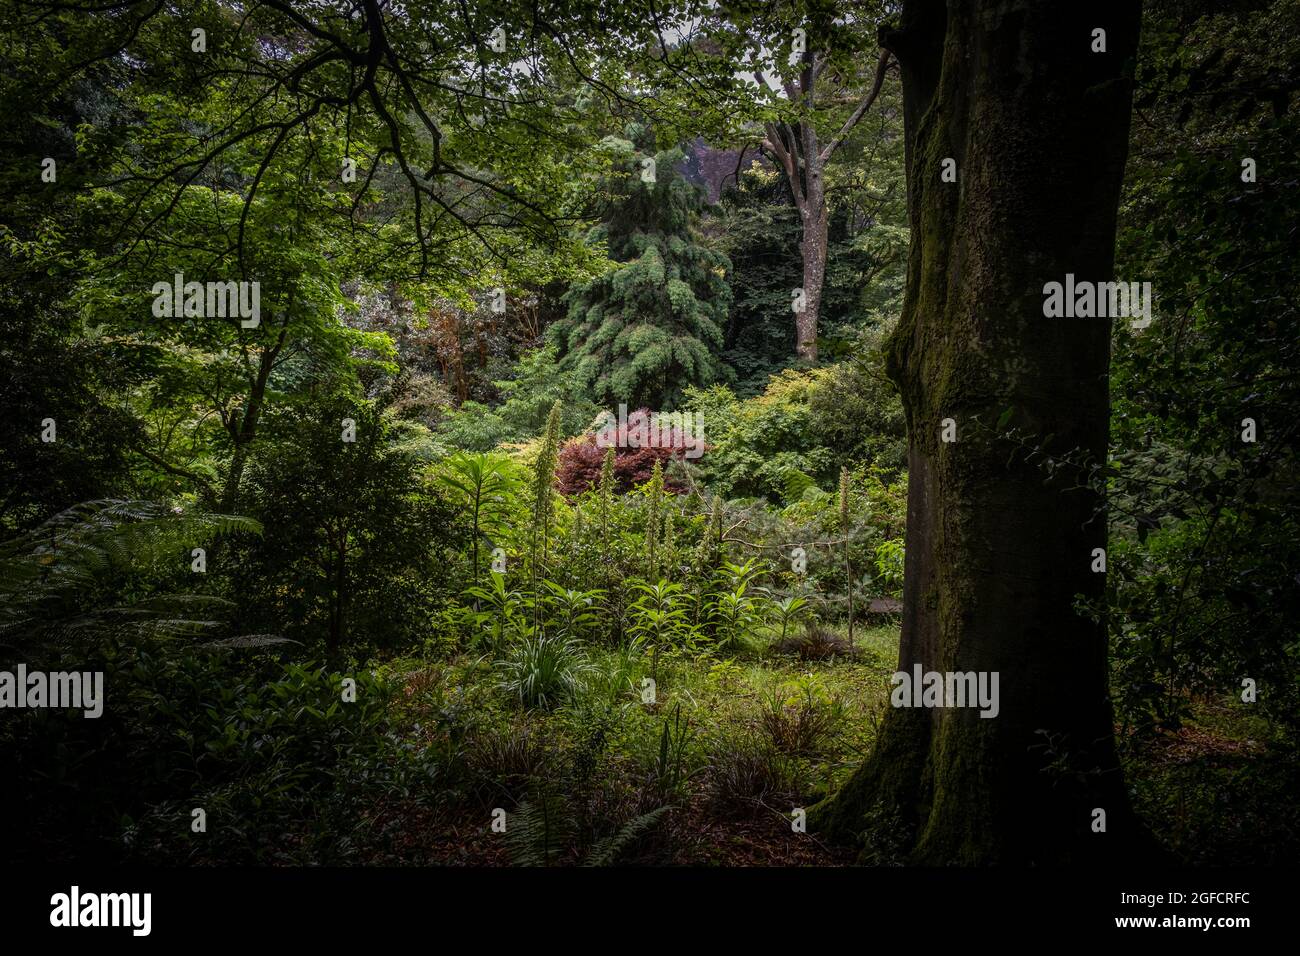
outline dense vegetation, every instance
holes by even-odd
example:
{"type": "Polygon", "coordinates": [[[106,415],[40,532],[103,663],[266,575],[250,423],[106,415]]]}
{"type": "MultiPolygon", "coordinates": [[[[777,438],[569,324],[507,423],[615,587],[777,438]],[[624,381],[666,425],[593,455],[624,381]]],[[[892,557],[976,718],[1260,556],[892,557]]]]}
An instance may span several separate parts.
{"type": "MultiPolygon", "coordinates": [[[[791,813],[833,795],[874,748],[896,669],[908,514],[908,423],[885,358],[902,307],[909,239],[899,75],[874,42],[893,5],[810,4],[805,59],[783,65],[790,24],[733,4],[612,4],[407,5],[380,18],[277,3],[202,2],[83,11],[38,2],[3,26],[0,380],[0,667],[105,672],[104,716],[55,709],[0,712],[0,757],[24,786],[2,790],[0,818],[21,821],[20,858],[184,863],[901,863],[910,849],[888,820],[846,842],[791,828],[791,813]],[[785,166],[797,130],[843,135],[825,159],[824,283],[816,291],[817,358],[798,348],[792,293],[809,291],[807,200],[785,166]],[[153,309],[154,286],[185,282],[259,282],[259,316],[153,309]],[[619,407],[676,416],[664,446],[702,422],[702,453],[601,440],[602,418],[619,407]],[[809,73],[816,61],[820,100],[787,97],[738,73],[809,73]],[[498,23],[514,24],[505,54],[488,42],[498,23]]],[[[1109,510],[1105,600],[1078,600],[1077,613],[1106,622],[1117,743],[1137,813],[1169,855],[1199,863],[1280,862],[1300,851],[1300,512],[1300,345],[1295,256],[1300,208],[1300,5],[1294,0],[1232,4],[1151,1],[1145,11],[1118,231],[1117,274],[1157,290],[1151,327],[1114,326],[1109,459],[1055,453],[1009,414],[994,427],[1049,478],[1106,491],[1109,510]]],[[[1011,380],[1028,371],[995,354],[992,374],[1011,380]]]]}

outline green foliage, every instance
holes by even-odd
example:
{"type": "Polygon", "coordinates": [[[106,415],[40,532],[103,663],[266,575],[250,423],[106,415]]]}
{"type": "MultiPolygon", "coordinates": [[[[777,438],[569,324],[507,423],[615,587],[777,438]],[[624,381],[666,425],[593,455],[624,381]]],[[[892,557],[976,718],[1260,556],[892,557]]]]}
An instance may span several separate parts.
{"type": "Polygon", "coordinates": [[[530,544],[530,563],[535,575],[549,564],[549,543],[556,494],[554,490],[555,474],[559,453],[562,406],[558,400],[551,409],[533,467],[532,488],[532,518],[530,544]]]}
{"type": "Polygon", "coordinates": [[[520,442],[540,434],[546,426],[550,410],[557,401],[562,403],[561,433],[566,436],[577,434],[589,426],[600,410],[576,385],[572,375],[560,366],[554,346],[545,346],[523,356],[515,366],[512,377],[495,383],[505,401],[495,408],[473,401],[466,401],[456,410],[448,414],[439,425],[439,435],[450,447],[471,451],[486,452],[510,442],[520,442]]]}
{"type": "Polygon", "coordinates": [[[506,588],[506,574],[493,573],[488,576],[486,587],[478,585],[466,589],[465,596],[473,598],[477,609],[473,615],[479,634],[486,636],[489,649],[494,652],[504,647],[511,635],[524,632],[534,603],[533,599],[516,590],[506,588]]]}
{"type": "MultiPolygon", "coordinates": [[[[802,284],[799,220],[784,171],[752,161],[710,211],[680,167],[717,187],[768,121],[833,132],[854,109],[877,44],[881,7],[642,4],[573,5],[498,4],[513,52],[489,56],[479,13],[418,0],[406,5],[112,5],[99,10],[42,3],[7,25],[0,82],[0,366],[0,648],[32,665],[104,671],[111,691],[102,719],[55,709],[13,711],[0,722],[0,764],[19,785],[0,789],[0,817],[21,823],[8,847],[18,861],[304,865],[496,859],[486,841],[447,849],[446,833],[473,833],[485,798],[525,799],[510,816],[506,846],[516,863],[609,865],[632,858],[720,863],[761,852],[763,828],[738,816],[812,805],[873,745],[897,654],[896,630],[853,622],[861,598],[902,594],[907,510],[904,417],[880,348],[900,309],[908,245],[900,105],[894,80],[828,163],[829,243],[820,319],[822,367],[792,369],[791,290],[802,284]],[[633,482],[612,449],[590,452],[555,490],[561,442],[615,402],[702,412],[709,446],[699,462],[662,462],[647,453],[633,482]],[[736,66],[752,55],[777,63],[794,25],[805,27],[836,95],[807,99],[743,90],[736,66]],[[152,287],[180,272],[190,281],[258,280],[261,318],[152,314],[152,287]],[[208,29],[208,56],[184,52],[194,22],[208,29]],[[508,573],[483,573],[495,547],[507,552],[508,573]],[[668,826],[672,807],[686,808],[688,840],[668,826]],[[193,806],[208,810],[208,833],[189,830],[193,806]],[[508,310],[488,313],[486,294],[506,290],[508,310]],[[58,181],[39,178],[44,157],[58,159],[58,181]],[[691,42],[660,42],[685,26],[691,42]]],[[[1152,282],[1157,304],[1150,328],[1115,324],[1108,460],[1029,454],[1053,476],[1108,494],[1106,600],[1077,606],[1111,628],[1111,688],[1133,796],[1160,837],[1189,861],[1294,859],[1300,598],[1298,321],[1294,237],[1300,198],[1296,0],[1262,0],[1244,16],[1198,0],[1148,0],[1117,254],[1117,278],[1152,282]]],[[[871,811],[868,857],[892,861],[908,822],[871,811]]],[[[787,855],[826,852],[817,841],[773,841],[787,855]]]]}
{"type": "Polygon", "coordinates": [[[149,374],[158,357],[149,351],[103,335],[78,336],[72,310],[56,308],[50,278],[35,275],[45,264],[9,247],[5,254],[11,279],[0,283],[0,367],[4,367],[3,401],[6,412],[0,422],[0,534],[9,535],[26,529],[79,502],[127,494],[167,497],[175,487],[129,489],[129,450],[140,440],[140,427],[123,398],[149,374]],[[54,423],[56,441],[44,442],[41,437],[47,421],[54,423]]]}
{"type": "Polygon", "coordinates": [[[845,717],[845,703],[829,692],[813,674],[799,676],[791,685],[779,684],[771,687],[764,693],[761,726],[768,739],[778,752],[797,756],[817,754],[829,748],[845,717]]]}
{"type": "Polygon", "coordinates": [[[675,171],[684,154],[675,149],[653,155],[656,172],[654,182],[643,182],[636,149],[630,142],[610,140],[609,145],[620,157],[621,178],[613,185],[615,200],[606,219],[590,233],[589,243],[604,245],[615,265],[608,273],[570,288],[568,315],[548,330],[549,339],[560,349],[564,366],[598,403],[670,410],[680,401],[684,385],[708,385],[721,376],[720,353],[729,299],[726,258],[701,246],[692,232],[692,223],[700,208],[698,192],[675,171]]]}
{"type": "Polygon", "coordinates": [[[1206,5],[1152,4],[1143,26],[1134,126],[1118,240],[1118,277],[1151,282],[1156,301],[1151,326],[1138,330],[1117,322],[1112,373],[1111,462],[1077,464],[1090,481],[1111,493],[1107,577],[1115,677],[1112,684],[1125,723],[1144,730],[1181,727],[1196,696],[1240,695],[1244,677],[1258,682],[1258,707],[1288,727],[1292,742],[1300,740],[1300,650],[1294,623],[1300,616],[1300,525],[1294,502],[1300,492],[1300,378],[1300,310],[1296,293],[1295,224],[1300,204],[1300,119],[1288,81],[1300,51],[1295,0],[1273,0],[1241,16],[1206,5]],[[1242,441],[1243,420],[1257,422],[1256,442],[1242,441]],[[1247,156],[1257,163],[1256,182],[1242,181],[1247,156]]]}
{"type": "Polygon", "coordinates": [[[795,779],[798,769],[794,759],[773,746],[770,740],[747,730],[722,734],[714,741],[710,755],[710,771],[707,785],[710,802],[725,813],[747,812],[751,814],[760,808],[775,803],[786,802],[795,789],[795,779]]]}
{"type": "Polygon", "coordinates": [[[447,509],[424,482],[420,461],[394,444],[394,429],[377,410],[367,405],[336,401],[291,416],[272,415],[267,424],[269,440],[249,472],[252,512],[267,529],[262,543],[239,554],[231,573],[233,590],[241,596],[241,618],[265,630],[277,631],[310,645],[321,640],[332,655],[348,650],[361,655],[408,642],[427,625],[446,580],[447,562],[439,557],[447,550],[450,533],[447,509]],[[344,419],[355,422],[355,441],[343,441],[344,419]]]}
{"type": "Polygon", "coordinates": [[[649,577],[658,578],[661,561],[660,539],[664,516],[664,487],[663,474],[660,462],[656,460],[654,464],[651,478],[648,482],[645,538],[646,546],[646,561],[649,577]]]}
{"type": "Polygon", "coordinates": [[[522,801],[514,813],[508,815],[506,835],[512,862],[515,866],[537,867],[550,865],[567,849],[575,834],[574,817],[566,799],[546,786],[535,791],[531,799],[522,801]]]}
{"type": "Polygon", "coordinates": [[[523,706],[549,709],[582,692],[585,677],[593,668],[582,659],[579,643],[572,639],[538,633],[526,625],[520,638],[508,647],[503,658],[496,663],[501,673],[500,686],[523,706]]]}
{"type": "Polygon", "coordinates": [[[779,372],[792,362],[795,337],[791,300],[792,290],[802,286],[803,278],[799,246],[803,230],[783,175],[752,160],[736,187],[724,190],[720,204],[711,212],[710,223],[718,245],[732,264],[727,276],[732,298],[723,357],[737,372],[737,393],[745,398],[761,392],[770,374],[779,372]]]}
{"type": "Polygon", "coordinates": [[[784,641],[787,637],[789,626],[793,623],[805,619],[810,609],[810,605],[805,598],[797,596],[787,596],[782,598],[773,598],[771,606],[772,613],[781,626],[780,640],[784,641]]]}
{"type": "Polygon", "coordinates": [[[875,549],[875,564],[879,580],[888,588],[891,595],[898,596],[901,592],[905,562],[905,549],[902,540],[895,539],[882,541],[875,549]]]}
{"type": "MultiPolygon", "coordinates": [[[[512,863],[517,866],[535,867],[553,865],[570,852],[572,843],[578,838],[576,812],[570,802],[547,787],[539,787],[530,798],[521,802],[516,811],[508,816],[507,839],[512,863]]],[[[668,806],[661,806],[631,819],[607,836],[594,843],[581,858],[581,865],[589,867],[613,866],[653,829],[672,808],[668,806]]]]}
{"type": "Polygon", "coordinates": [[[725,386],[688,392],[687,408],[703,416],[709,447],[699,464],[701,476],[718,492],[730,497],[764,497],[772,501],[789,500],[791,473],[802,473],[821,486],[838,479],[839,464],[847,460],[870,460],[889,468],[900,468],[903,460],[903,422],[897,396],[883,385],[864,387],[863,365],[845,364],[808,371],[789,370],[772,378],[761,396],[741,401],[725,386]]]}
{"type": "Polygon", "coordinates": [[[711,605],[710,614],[718,636],[721,651],[735,650],[740,645],[743,638],[754,630],[760,621],[763,612],[759,597],[751,591],[751,585],[763,571],[756,561],[750,560],[738,565],[726,561],[719,575],[711,605]]]}
{"type": "Polygon", "coordinates": [[[656,827],[664,816],[673,808],[669,806],[662,806],[634,818],[626,823],[615,833],[596,843],[592,848],[583,865],[597,867],[612,866],[638,842],[656,827]]]}
{"type": "MultiPolygon", "coordinates": [[[[894,165],[902,145],[900,111],[884,117],[874,129],[857,131],[827,170],[832,184],[826,275],[819,318],[819,334],[824,354],[841,359],[863,348],[859,340],[864,333],[873,339],[892,326],[901,309],[908,239],[901,163],[894,165]],[[880,136],[881,128],[892,130],[889,140],[880,136]],[[874,140],[872,148],[862,148],[863,140],[874,140]]],[[[803,229],[783,172],[765,168],[756,161],[741,173],[739,185],[725,190],[720,204],[711,211],[710,235],[732,264],[727,276],[732,296],[723,357],[737,372],[736,394],[744,399],[761,395],[769,378],[794,365],[795,332],[791,307],[792,291],[804,284],[800,247],[803,229]]],[[[839,397],[858,407],[866,397],[853,390],[839,397]]]]}
{"type": "Polygon", "coordinates": [[[543,584],[545,591],[543,597],[547,610],[546,622],[548,630],[559,636],[572,639],[584,639],[600,619],[600,602],[605,592],[599,589],[581,591],[562,587],[547,579],[543,584]]]}
{"type": "Polygon", "coordinates": [[[523,485],[514,464],[507,456],[487,453],[475,455],[461,452],[446,458],[439,480],[460,497],[459,504],[468,511],[470,520],[470,557],[474,584],[478,583],[481,568],[479,544],[486,542],[490,548],[502,535],[516,508],[515,496],[523,485]]]}
{"type": "Polygon", "coordinates": [[[663,721],[656,760],[651,773],[650,791],[659,802],[664,803],[680,799],[690,775],[686,757],[692,734],[689,718],[682,717],[680,702],[663,721]]]}
{"type": "Polygon", "coordinates": [[[661,648],[673,648],[681,646],[690,646],[693,630],[688,619],[684,588],[681,584],[661,580],[653,584],[638,581],[632,582],[632,588],[638,595],[629,607],[632,624],[632,633],[638,640],[650,645],[656,652],[661,648]]]}
{"type": "Polygon", "coordinates": [[[192,566],[191,551],[226,535],[261,533],[261,524],[249,518],[210,514],[152,502],[120,500],[89,501],[58,513],[23,535],[0,544],[0,644],[44,654],[62,646],[83,648],[113,638],[199,636],[222,627],[211,615],[228,612],[234,605],[216,594],[180,594],[176,584],[192,566]],[[125,602],[112,603],[120,591],[125,602]]]}
{"type": "Polygon", "coordinates": [[[174,645],[115,649],[92,665],[105,670],[113,701],[100,720],[88,721],[71,711],[28,712],[5,730],[6,759],[27,784],[0,798],[5,813],[19,813],[33,833],[45,834],[48,843],[16,847],[18,858],[125,858],[156,863],[316,863],[349,861],[362,828],[356,814],[358,803],[381,793],[427,792],[434,752],[422,755],[401,749],[389,734],[388,689],[365,671],[341,674],[307,663],[281,665],[249,658],[243,675],[232,675],[229,654],[197,654],[174,645]],[[197,805],[207,809],[209,828],[206,834],[192,834],[190,810],[197,805]],[[356,680],[356,702],[342,702],[342,677],[356,680]],[[286,828],[304,826],[301,841],[285,842],[286,828]]]}

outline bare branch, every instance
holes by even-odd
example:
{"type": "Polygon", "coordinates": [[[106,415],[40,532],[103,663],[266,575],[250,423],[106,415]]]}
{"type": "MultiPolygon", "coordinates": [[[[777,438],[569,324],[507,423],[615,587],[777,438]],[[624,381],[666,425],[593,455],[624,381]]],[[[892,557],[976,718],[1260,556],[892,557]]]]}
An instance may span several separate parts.
{"type": "Polygon", "coordinates": [[[827,161],[875,101],[881,91],[885,74],[890,63],[891,55],[889,51],[882,50],[879,57],[872,88],[840,130],[826,145],[821,152],[819,158],[823,163],[827,161]]]}

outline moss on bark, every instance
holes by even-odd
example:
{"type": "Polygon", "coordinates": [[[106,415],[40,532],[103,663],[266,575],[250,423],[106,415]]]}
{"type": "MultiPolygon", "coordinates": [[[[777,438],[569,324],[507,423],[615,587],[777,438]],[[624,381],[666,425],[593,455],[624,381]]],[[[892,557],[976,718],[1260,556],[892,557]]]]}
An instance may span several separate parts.
{"type": "Polygon", "coordinates": [[[1139,10],[1120,0],[1073,6],[1040,0],[980,0],[952,6],[936,0],[906,0],[900,30],[881,34],[902,66],[912,242],[904,312],[889,347],[888,368],[901,390],[909,428],[909,517],[900,669],[998,672],[1002,701],[999,716],[985,720],[974,709],[901,709],[888,712],[875,752],[841,789],[810,812],[811,830],[861,845],[864,861],[897,857],[917,864],[1052,863],[1122,856],[1136,832],[1116,760],[1107,688],[1105,626],[1074,613],[1075,595],[1101,596],[1104,580],[1090,571],[1091,549],[1105,544],[1104,502],[1070,475],[1050,480],[993,427],[1005,408],[1046,455],[1106,455],[1108,422],[1109,320],[1051,320],[1042,316],[1042,284],[1070,273],[1098,282],[1112,275],[1115,220],[1125,156],[1139,10]],[[1108,30],[1108,54],[1092,54],[1088,41],[1096,25],[1108,30]],[[941,161],[957,159],[958,183],[940,181],[941,161]],[[944,418],[957,421],[957,442],[940,440],[944,418]],[[1105,834],[1091,828],[1096,807],[1108,813],[1105,834]]]}

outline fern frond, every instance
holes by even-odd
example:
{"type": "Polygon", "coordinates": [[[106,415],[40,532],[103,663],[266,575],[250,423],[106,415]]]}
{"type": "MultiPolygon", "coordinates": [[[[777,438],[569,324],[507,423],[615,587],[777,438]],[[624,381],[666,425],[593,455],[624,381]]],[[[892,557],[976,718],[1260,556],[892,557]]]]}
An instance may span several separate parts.
{"type": "Polygon", "coordinates": [[[571,842],[574,829],[573,816],[564,797],[542,788],[530,798],[521,802],[515,812],[507,817],[506,842],[514,865],[535,867],[549,865],[571,842]]]}
{"type": "Polygon", "coordinates": [[[784,497],[787,503],[793,503],[800,500],[810,488],[815,488],[816,484],[813,478],[805,473],[795,468],[788,468],[782,476],[782,488],[784,497]]]}
{"type": "Polygon", "coordinates": [[[672,809],[672,805],[664,805],[637,817],[625,824],[614,834],[594,844],[583,865],[594,867],[611,866],[615,864],[620,856],[657,825],[661,818],[672,809]]]}
{"type": "Polygon", "coordinates": [[[174,564],[193,547],[236,532],[261,534],[261,525],[253,519],[232,515],[187,512],[161,503],[120,499],[104,499],[79,503],[55,515],[28,532],[0,544],[0,633],[9,645],[49,645],[112,635],[175,637],[202,633],[221,626],[208,612],[234,606],[230,601],[211,595],[152,595],[127,606],[99,607],[98,593],[111,587],[118,574],[174,564]]]}
{"type": "Polygon", "coordinates": [[[258,647],[264,647],[290,643],[298,644],[299,642],[274,634],[249,634],[203,643],[201,647],[212,649],[240,649],[258,647]]]}

